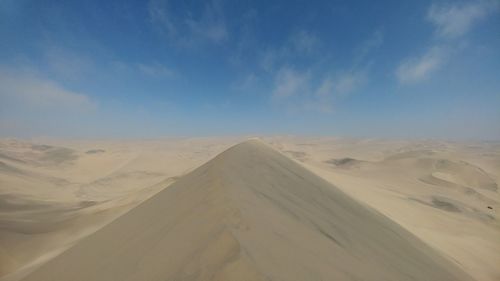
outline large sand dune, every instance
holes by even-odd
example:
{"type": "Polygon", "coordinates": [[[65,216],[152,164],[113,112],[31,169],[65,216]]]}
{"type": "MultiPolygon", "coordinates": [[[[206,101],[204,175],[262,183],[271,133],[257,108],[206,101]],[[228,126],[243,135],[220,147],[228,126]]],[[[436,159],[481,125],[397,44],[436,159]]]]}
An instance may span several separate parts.
{"type": "MultiPolygon", "coordinates": [[[[160,191],[231,146],[241,141],[244,137],[217,137],[213,138],[168,138],[148,140],[75,140],[41,139],[32,140],[0,139],[0,281],[16,281],[141,202],[160,191]]],[[[464,142],[409,140],[355,139],[326,137],[265,137],[265,142],[356,199],[384,214],[443,255],[477,280],[486,281],[500,280],[500,226],[497,214],[500,204],[498,189],[500,182],[500,144],[496,142],[464,142]]]]}
{"type": "Polygon", "coordinates": [[[467,274],[400,226],[379,213],[352,199],[327,182],[276,151],[257,141],[249,141],[231,148],[93,234],[83,239],[73,247],[41,266],[22,280],[206,280],[471,280],[467,274]]]}
{"type": "Polygon", "coordinates": [[[500,226],[498,218],[500,199],[497,188],[500,181],[500,144],[496,142],[458,142],[430,140],[351,139],[328,137],[321,138],[307,137],[275,137],[266,139],[273,146],[355,198],[369,205],[395,221],[446,256],[478,280],[500,281],[500,226]]]}
{"type": "Polygon", "coordinates": [[[11,139],[0,139],[0,280],[16,280],[47,260],[57,255],[82,238],[95,231],[118,216],[169,185],[179,177],[204,163],[239,140],[229,138],[223,139],[200,138],[196,139],[169,139],[131,141],[63,140],[48,139],[31,141],[11,139]]]}

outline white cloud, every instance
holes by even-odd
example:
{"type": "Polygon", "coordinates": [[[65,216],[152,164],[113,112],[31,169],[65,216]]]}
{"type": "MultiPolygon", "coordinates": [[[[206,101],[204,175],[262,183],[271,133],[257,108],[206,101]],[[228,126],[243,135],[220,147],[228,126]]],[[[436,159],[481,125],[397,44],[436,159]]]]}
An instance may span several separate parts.
{"type": "Polygon", "coordinates": [[[268,49],[262,53],[259,60],[260,67],[265,71],[270,72],[273,70],[278,62],[279,56],[280,56],[275,49],[268,49]]]}
{"type": "Polygon", "coordinates": [[[313,33],[302,28],[301,30],[291,33],[283,43],[277,46],[268,48],[261,52],[259,59],[259,64],[262,69],[268,72],[272,72],[284,64],[290,59],[295,59],[298,57],[311,57],[315,55],[321,45],[321,40],[313,33]]]}
{"type": "Polygon", "coordinates": [[[222,9],[220,3],[216,1],[208,2],[205,6],[201,14],[197,16],[190,12],[183,14],[175,13],[170,10],[168,1],[164,0],[150,0],[148,7],[151,23],[159,28],[167,36],[170,41],[183,47],[188,46],[192,47],[202,42],[209,42],[219,44],[227,40],[229,34],[222,9]]]}
{"type": "Polygon", "coordinates": [[[44,56],[49,70],[54,74],[61,78],[72,80],[78,80],[87,74],[91,73],[95,70],[96,66],[95,62],[89,57],[81,54],[77,54],[66,49],[60,47],[54,46],[50,46],[45,52],[44,56]]]}
{"type": "Polygon", "coordinates": [[[451,45],[460,43],[459,39],[465,36],[478,22],[486,17],[491,13],[498,9],[500,3],[496,0],[475,0],[467,2],[440,4],[432,4],[427,13],[427,20],[434,24],[435,28],[435,34],[441,39],[439,43],[431,44],[427,51],[419,57],[410,58],[403,61],[396,70],[396,76],[400,83],[414,83],[425,80],[434,72],[444,65],[451,55],[455,55],[450,51],[457,48],[451,45]]]}
{"type": "Polygon", "coordinates": [[[335,102],[339,99],[353,93],[361,87],[365,80],[364,72],[346,72],[335,75],[325,75],[322,79],[316,80],[312,79],[311,71],[298,71],[290,67],[283,67],[277,72],[274,83],[273,98],[281,103],[286,105],[296,111],[315,111],[325,113],[332,113],[335,102]]]}
{"type": "Polygon", "coordinates": [[[401,83],[413,83],[418,82],[424,80],[429,77],[429,75],[435,71],[446,61],[447,55],[445,49],[441,47],[433,47],[420,57],[408,59],[401,64],[396,71],[396,75],[398,79],[401,83]]]}
{"type": "Polygon", "coordinates": [[[275,79],[275,86],[272,95],[276,98],[286,98],[299,95],[304,94],[308,91],[308,87],[310,76],[307,72],[303,73],[299,72],[294,69],[290,67],[282,67],[277,73],[275,79]]]}
{"type": "Polygon", "coordinates": [[[324,74],[324,69],[316,57],[315,63],[308,67],[297,68],[291,67],[288,63],[290,59],[294,60],[300,56],[307,57],[317,53],[321,46],[321,41],[312,33],[301,30],[290,35],[281,47],[267,49],[260,58],[260,65],[263,70],[274,75],[274,78],[271,95],[274,101],[279,103],[294,111],[313,111],[325,113],[329,113],[333,111],[334,104],[340,99],[358,90],[366,80],[367,65],[363,61],[371,50],[380,46],[383,41],[383,35],[381,31],[377,31],[356,51],[359,55],[349,70],[338,71],[334,74],[324,74]]]}
{"type": "Polygon", "coordinates": [[[364,75],[365,74],[361,72],[357,72],[351,73],[353,72],[349,73],[345,73],[339,76],[336,81],[335,86],[335,91],[337,95],[346,95],[350,94],[356,90],[363,84],[365,79],[364,75]]]}
{"type": "Polygon", "coordinates": [[[458,5],[456,4],[438,5],[434,4],[430,8],[427,15],[428,20],[435,24],[437,34],[445,38],[456,38],[465,34],[480,20],[486,17],[491,12],[498,8],[498,2],[494,0],[485,0],[483,1],[479,0],[458,5]]]}
{"type": "Polygon", "coordinates": [[[59,46],[49,46],[44,53],[44,62],[48,71],[51,75],[59,80],[68,81],[75,81],[82,80],[98,72],[111,73],[119,72],[122,74],[134,75],[139,74],[156,78],[173,78],[178,76],[176,72],[172,69],[167,67],[158,61],[147,63],[142,62],[134,63],[126,61],[122,61],[117,59],[111,60],[104,59],[99,62],[91,58],[87,53],[77,53],[59,46]]]}
{"type": "Polygon", "coordinates": [[[175,72],[172,70],[159,63],[146,64],[140,63],[137,66],[139,71],[144,74],[152,77],[163,78],[172,78],[175,76],[175,72]]]}
{"type": "Polygon", "coordinates": [[[384,40],[384,36],[383,32],[379,29],[376,30],[376,31],[357,48],[356,48],[354,56],[354,65],[358,65],[362,63],[369,55],[370,53],[378,48],[383,44],[384,40]]]}
{"type": "Polygon", "coordinates": [[[231,86],[236,90],[241,91],[248,91],[253,90],[257,87],[261,80],[261,78],[254,73],[250,73],[242,77],[231,86]]]}
{"type": "Polygon", "coordinates": [[[369,64],[364,61],[372,50],[379,47],[383,42],[383,35],[382,31],[376,31],[354,51],[357,55],[349,69],[338,70],[334,72],[325,68],[324,62],[329,61],[321,51],[322,42],[315,34],[304,29],[299,29],[288,36],[283,43],[274,48],[265,49],[260,56],[259,65],[263,70],[274,77],[272,86],[271,95],[273,101],[293,111],[314,111],[324,113],[332,112],[335,104],[338,100],[358,90],[366,80],[366,76],[369,64]],[[297,68],[289,65],[300,65],[306,60],[314,63],[297,68]],[[325,72],[334,74],[324,74],[325,72]]]}
{"type": "Polygon", "coordinates": [[[88,96],[66,89],[54,81],[42,78],[38,76],[33,72],[14,70],[10,70],[1,66],[0,71],[0,97],[3,101],[13,103],[22,108],[46,108],[50,109],[59,108],[69,110],[84,110],[93,109],[95,105],[88,96]]]}
{"type": "Polygon", "coordinates": [[[340,98],[344,97],[356,92],[366,81],[365,72],[360,71],[358,72],[347,72],[339,74],[335,76],[330,75],[325,77],[317,88],[311,101],[306,104],[308,110],[309,109],[327,113],[332,112],[335,104],[340,98]]]}
{"type": "Polygon", "coordinates": [[[326,77],[321,83],[317,90],[316,91],[316,96],[321,97],[325,97],[331,95],[335,90],[335,84],[336,84],[333,78],[331,77],[326,77]]]}
{"type": "Polygon", "coordinates": [[[315,111],[323,113],[329,113],[333,112],[333,109],[335,93],[336,82],[334,78],[330,76],[328,76],[322,80],[319,85],[315,91],[304,103],[304,109],[308,111],[315,111]]]}
{"type": "Polygon", "coordinates": [[[292,45],[296,52],[300,53],[301,54],[310,54],[314,52],[318,47],[320,45],[320,41],[318,37],[312,33],[305,30],[300,30],[292,35],[290,40],[292,45]]]}
{"type": "Polygon", "coordinates": [[[334,76],[328,76],[322,80],[321,84],[320,84],[315,93],[317,97],[334,96],[344,96],[352,93],[359,89],[361,85],[365,82],[365,76],[364,72],[347,72],[334,76]]]}
{"type": "Polygon", "coordinates": [[[221,7],[212,2],[207,4],[201,18],[197,19],[190,17],[186,19],[186,23],[189,28],[194,36],[204,37],[210,41],[216,43],[220,43],[228,38],[228,33],[227,28],[225,22],[223,18],[222,11],[221,7]]]}
{"type": "Polygon", "coordinates": [[[151,0],[148,5],[148,10],[151,22],[160,26],[162,31],[166,32],[169,37],[175,37],[177,34],[177,29],[173,22],[171,15],[169,13],[168,6],[168,2],[163,0],[151,0]]]}

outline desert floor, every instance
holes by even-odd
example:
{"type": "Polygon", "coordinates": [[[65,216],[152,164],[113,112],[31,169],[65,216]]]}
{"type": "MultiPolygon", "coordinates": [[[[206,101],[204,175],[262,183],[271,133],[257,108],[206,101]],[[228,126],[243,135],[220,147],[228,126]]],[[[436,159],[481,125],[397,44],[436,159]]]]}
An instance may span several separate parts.
{"type": "MultiPolygon", "coordinates": [[[[219,138],[172,138],[149,140],[65,140],[43,139],[26,140],[0,139],[0,276],[0,280],[19,280],[49,260],[160,191],[230,147],[246,139],[246,137],[219,138]]],[[[498,189],[500,178],[500,143],[488,142],[399,141],[392,140],[296,137],[262,137],[263,141],[301,165],[336,186],[356,200],[380,212],[428,244],[477,280],[500,280],[500,227],[496,211],[500,208],[498,189]]]]}

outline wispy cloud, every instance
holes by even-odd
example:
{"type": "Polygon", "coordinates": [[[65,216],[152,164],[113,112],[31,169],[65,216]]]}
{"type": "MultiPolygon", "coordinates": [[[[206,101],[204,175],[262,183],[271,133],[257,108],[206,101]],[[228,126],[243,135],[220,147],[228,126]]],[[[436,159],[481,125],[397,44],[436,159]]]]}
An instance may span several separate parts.
{"type": "Polygon", "coordinates": [[[207,2],[201,14],[197,16],[190,12],[182,14],[176,13],[172,11],[168,1],[164,0],[150,0],[148,7],[149,15],[151,22],[154,26],[158,27],[161,32],[165,34],[172,43],[177,44],[184,47],[188,46],[193,47],[202,42],[208,42],[218,44],[222,43],[228,39],[229,34],[221,4],[217,1],[207,2]]]}
{"type": "Polygon", "coordinates": [[[159,26],[161,31],[165,32],[169,37],[173,38],[177,36],[178,31],[176,26],[173,21],[174,20],[170,13],[168,6],[168,1],[160,0],[151,0],[148,4],[148,10],[150,19],[152,24],[159,26]]]}
{"type": "Polygon", "coordinates": [[[334,86],[334,93],[338,96],[342,96],[350,94],[357,90],[365,81],[366,77],[364,72],[358,71],[360,72],[353,72],[343,73],[337,77],[334,86]]]}
{"type": "Polygon", "coordinates": [[[72,52],[67,49],[56,46],[51,46],[45,50],[44,57],[45,62],[52,73],[58,77],[69,80],[80,80],[84,76],[94,71],[96,67],[96,63],[90,56],[86,56],[78,53],[72,52]]]}
{"type": "Polygon", "coordinates": [[[495,0],[475,0],[477,1],[455,3],[439,4],[432,4],[428,10],[426,17],[434,26],[434,32],[438,38],[437,42],[432,42],[427,49],[422,55],[404,59],[397,68],[395,73],[399,82],[403,84],[409,84],[423,81],[428,78],[440,68],[443,67],[455,52],[450,51],[457,48],[451,45],[459,44],[460,40],[473,28],[476,23],[483,19],[499,7],[499,3],[495,0]]]}
{"type": "Polygon", "coordinates": [[[47,73],[55,79],[66,82],[82,81],[98,72],[109,74],[115,73],[128,74],[134,77],[139,77],[144,76],[161,79],[166,78],[172,79],[180,76],[175,70],[166,66],[159,61],[141,62],[135,62],[124,60],[120,60],[114,57],[107,57],[103,59],[97,60],[87,52],[77,52],[55,45],[51,45],[45,49],[42,61],[47,73]]]}
{"type": "Polygon", "coordinates": [[[4,102],[14,103],[21,108],[46,108],[51,109],[58,108],[70,110],[87,110],[95,108],[95,103],[87,96],[81,93],[75,92],[67,89],[53,80],[42,78],[33,71],[19,70],[12,70],[5,67],[0,67],[0,96],[4,102]]]}
{"type": "Polygon", "coordinates": [[[472,29],[475,24],[499,7],[499,2],[494,0],[478,0],[480,1],[475,1],[457,4],[433,4],[428,11],[427,19],[436,26],[436,34],[445,38],[456,38],[462,36],[472,29]]]}
{"type": "Polygon", "coordinates": [[[371,36],[363,42],[361,43],[359,47],[355,49],[354,60],[354,65],[357,66],[363,63],[366,58],[375,50],[381,47],[384,41],[384,34],[382,30],[381,29],[377,29],[377,30],[373,32],[371,36]]]}
{"type": "Polygon", "coordinates": [[[267,72],[271,72],[275,67],[278,62],[278,61],[282,55],[277,50],[270,48],[262,52],[259,59],[259,64],[262,69],[267,72]]]}
{"type": "Polygon", "coordinates": [[[305,94],[310,90],[308,88],[309,84],[310,74],[307,72],[300,72],[290,67],[282,67],[277,73],[275,79],[275,84],[272,96],[280,99],[305,94]]]}
{"type": "Polygon", "coordinates": [[[157,62],[149,64],[147,64],[141,63],[137,64],[137,69],[142,73],[149,76],[159,78],[172,78],[176,76],[176,73],[171,69],[170,69],[163,65],[157,62]]]}
{"type": "Polygon", "coordinates": [[[223,16],[222,9],[219,2],[212,2],[206,4],[204,12],[200,18],[194,18],[190,17],[186,19],[186,23],[190,30],[193,35],[198,37],[205,38],[212,42],[216,43],[220,43],[228,38],[228,33],[225,21],[223,16]]]}
{"type": "Polygon", "coordinates": [[[232,84],[232,88],[238,91],[249,91],[253,90],[258,86],[261,81],[261,77],[260,77],[256,74],[252,72],[247,74],[243,76],[234,83],[232,84]]]}
{"type": "Polygon", "coordinates": [[[427,78],[442,65],[445,61],[447,57],[447,53],[443,47],[432,47],[419,57],[410,58],[401,63],[396,72],[398,80],[402,83],[413,83],[421,81],[427,78]]]}
{"type": "Polygon", "coordinates": [[[355,56],[349,67],[338,68],[333,65],[326,66],[324,58],[328,53],[320,53],[322,43],[314,33],[301,29],[298,31],[292,32],[284,44],[276,48],[270,48],[262,54],[260,61],[260,67],[269,74],[273,75],[271,96],[273,101],[285,106],[293,111],[311,111],[323,113],[333,112],[335,104],[341,99],[359,90],[367,80],[367,72],[370,63],[367,59],[373,50],[381,46],[383,42],[383,33],[377,30],[354,51],[355,56]],[[314,62],[304,65],[299,61],[305,57],[303,61],[314,62]]]}
{"type": "Polygon", "coordinates": [[[320,44],[320,40],[316,35],[309,31],[305,30],[299,30],[299,31],[291,35],[290,41],[295,51],[300,54],[310,54],[317,50],[320,44]]]}
{"type": "Polygon", "coordinates": [[[365,81],[365,74],[362,72],[346,72],[335,76],[331,75],[325,77],[316,88],[312,96],[304,105],[306,110],[316,111],[324,113],[330,113],[334,111],[335,104],[340,99],[355,92],[362,86],[365,81]]]}
{"type": "Polygon", "coordinates": [[[279,68],[284,64],[286,64],[289,59],[300,57],[300,58],[309,57],[313,57],[320,50],[321,44],[321,39],[312,32],[305,29],[300,29],[300,30],[292,32],[282,44],[277,46],[268,48],[261,52],[259,59],[259,63],[261,68],[268,72],[271,72],[279,68]]]}
{"type": "Polygon", "coordinates": [[[365,80],[365,72],[344,72],[334,75],[325,75],[319,79],[313,79],[311,70],[299,71],[291,67],[286,66],[281,68],[277,73],[274,82],[272,95],[275,101],[286,105],[296,111],[315,111],[325,113],[329,113],[333,111],[335,103],[339,99],[355,92],[362,86],[365,80]]]}

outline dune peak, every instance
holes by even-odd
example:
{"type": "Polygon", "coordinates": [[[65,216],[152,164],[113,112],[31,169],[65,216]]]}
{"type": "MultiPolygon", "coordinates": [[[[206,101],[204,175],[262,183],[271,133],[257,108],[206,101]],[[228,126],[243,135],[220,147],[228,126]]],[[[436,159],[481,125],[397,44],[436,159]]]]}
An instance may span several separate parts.
{"type": "Polygon", "coordinates": [[[230,148],[146,201],[33,272],[22,280],[212,280],[472,280],[464,272],[407,231],[384,216],[350,198],[335,187],[259,140],[250,139],[230,148]]]}

